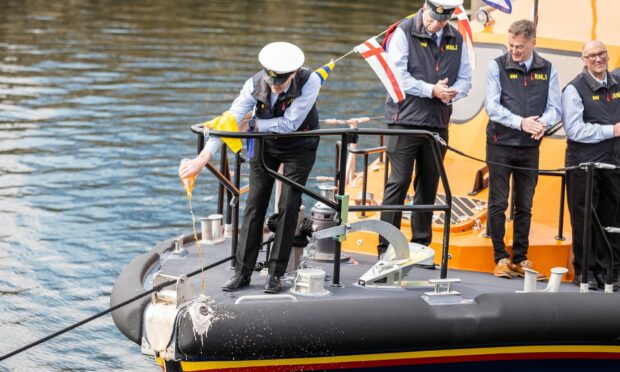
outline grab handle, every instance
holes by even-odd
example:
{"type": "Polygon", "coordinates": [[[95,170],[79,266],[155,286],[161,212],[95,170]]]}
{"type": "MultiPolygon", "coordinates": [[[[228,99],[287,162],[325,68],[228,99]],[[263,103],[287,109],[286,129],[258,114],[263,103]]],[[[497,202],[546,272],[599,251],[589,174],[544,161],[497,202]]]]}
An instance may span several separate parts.
{"type": "Polygon", "coordinates": [[[243,296],[239,298],[235,301],[235,304],[239,304],[243,302],[250,301],[262,301],[285,300],[289,300],[292,302],[297,302],[297,298],[290,294],[278,294],[274,295],[249,295],[243,296]]]}

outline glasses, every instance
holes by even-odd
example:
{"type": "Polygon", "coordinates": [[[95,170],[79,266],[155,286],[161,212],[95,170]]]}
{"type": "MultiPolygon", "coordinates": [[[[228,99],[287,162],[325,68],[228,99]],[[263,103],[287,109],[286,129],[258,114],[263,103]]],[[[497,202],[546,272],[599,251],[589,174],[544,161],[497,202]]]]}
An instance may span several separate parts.
{"type": "Polygon", "coordinates": [[[600,52],[587,55],[584,55],[583,58],[588,60],[590,61],[594,61],[598,58],[597,57],[601,59],[602,60],[606,59],[608,55],[608,52],[606,51],[602,51],[600,52]]]}

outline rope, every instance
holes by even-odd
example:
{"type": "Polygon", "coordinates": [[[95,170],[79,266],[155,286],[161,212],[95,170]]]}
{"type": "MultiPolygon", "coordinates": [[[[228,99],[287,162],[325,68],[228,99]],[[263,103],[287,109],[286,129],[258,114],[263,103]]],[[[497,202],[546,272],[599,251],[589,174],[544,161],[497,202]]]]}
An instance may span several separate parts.
{"type": "Polygon", "coordinates": [[[337,118],[320,119],[319,121],[323,122],[330,125],[348,125],[355,124],[355,125],[367,122],[386,118],[383,116],[376,116],[374,117],[358,117],[346,119],[335,119],[337,118]]]}
{"type": "MultiPolygon", "coordinates": [[[[346,53],[333,61],[335,63],[336,63],[345,58],[351,54],[357,52],[356,48],[357,46],[351,50],[346,53]]],[[[389,31],[392,26],[390,26],[380,33],[372,37],[373,38],[378,38],[385,34],[389,31]]],[[[400,23],[405,20],[413,16],[415,13],[398,21],[396,24],[400,23]]]]}
{"type": "Polygon", "coordinates": [[[542,172],[563,172],[581,168],[581,165],[549,169],[532,168],[526,167],[514,166],[490,161],[478,158],[467,154],[444,143],[442,143],[447,149],[460,155],[467,158],[480,162],[488,164],[507,168],[511,168],[517,170],[531,171],[542,172]]]}
{"type": "MultiPolygon", "coordinates": [[[[558,173],[583,168],[583,164],[573,166],[550,169],[545,169],[524,167],[508,165],[508,164],[499,163],[475,157],[448,145],[439,135],[434,135],[435,139],[443,146],[447,149],[457,154],[475,161],[483,163],[517,170],[541,172],[554,172],[558,173]]],[[[347,125],[358,124],[376,120],[384,119],[384,116],[375,116],[373,117],[358,117],[347,119],[338,119],[334,118],[322,119],[319,121],[332,125],[347,125]]],[[[607,168],[611,169],[611,165],[596,163],[596,168],[607,168]]],[[[548,130],[553,132],[555,127],[548,130]]]]}
{"type": "MultiPolygon", "coordinates": [[[[168,286],[176,283],[176,280],[171,280],[160,284],[145,292],[129,299],[106,310],[85,319],[65,328],[43,338],[4,355],[0,356],[0,361],[2,361],[31,348],[54,338],[78,327],[129,304],[139,299],[162,289],[168,286]]],[[[215,267],[221,264],[229,261],[236,256],[231,256],[197,270],[187,275],[188,278],[215,267]]]]}
{"type": "Polygon", "coordinates": [[[582,165],[571,166],[551,169],[546,169],[534,168],[515,166],[490,161],[478,158],[471,155],[465,153],[459,150],[448,145],[442,138],[437,135],[435,135],[436,140],[443,146],[449,150],[457,154],[470,159],[480,162],[488,164],[493,165],[519,170],[541,172],[563,172],[582,168],[582,165]]]}

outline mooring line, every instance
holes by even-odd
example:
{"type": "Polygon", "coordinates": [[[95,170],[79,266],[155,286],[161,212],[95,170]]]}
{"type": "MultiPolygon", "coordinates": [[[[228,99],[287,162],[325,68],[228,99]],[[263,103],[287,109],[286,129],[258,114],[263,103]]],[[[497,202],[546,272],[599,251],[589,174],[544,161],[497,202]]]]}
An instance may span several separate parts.
{"type": "MultiPolygon", "coordinates": [[[[0,356],[0,361],[2,361],[31,348],[54,338],[89,322],[129,304],[139,299],[176,283],[176,280],[171,280],[160,284],[145,292],[135,296],[121,303],[109,308],[106,310],[85,319],[45,337],[4,355],[0,356]]],[[[234,258],[236,256],[231,256],[199,269],[187,275],[188,278],[227,262],[234,258]]]]}

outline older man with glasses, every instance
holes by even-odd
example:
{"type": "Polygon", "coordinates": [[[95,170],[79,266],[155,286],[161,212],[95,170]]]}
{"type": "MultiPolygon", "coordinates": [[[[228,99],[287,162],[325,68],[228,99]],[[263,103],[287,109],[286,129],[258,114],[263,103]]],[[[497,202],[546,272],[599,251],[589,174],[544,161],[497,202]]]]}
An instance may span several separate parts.
{"type": "MultiPolygon", "coordinates": [[[[563,125],[567,135],[566,166],[574,166],[588,162],[597,162],[620,165],[620,114],[620,83],[617,77],[608,71],[608,51],[601,41],[590,41],[583,46],[582,59],[585,66],[582,72],[566,86],[562,97],[563,125]]],[[[574,284],[579,285],[579,276],[584,269],[592,273],[588,284],[590,289],[604,288],[605,274],[609,255],[601,230],[590,227],[592,242],[589,254],[589,267],[583,267],[582,261],[583,251],[584,217],[586,172],[582,169],[567,171],[567,191],[572,230],[575,276],[574,284]]],[[[617,226],[620,191],[620,173],[616,170],[597,170],[594,175],[592,202],[593,209],[603,226],[617,226]]],[[[620,245],[612,244],[614,256],[620,257],[620,245]]],[[[616,282],[620,266],[620,262],[615,262],[614,275],[616,282]]]]}

